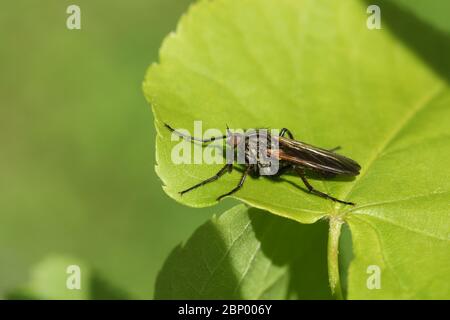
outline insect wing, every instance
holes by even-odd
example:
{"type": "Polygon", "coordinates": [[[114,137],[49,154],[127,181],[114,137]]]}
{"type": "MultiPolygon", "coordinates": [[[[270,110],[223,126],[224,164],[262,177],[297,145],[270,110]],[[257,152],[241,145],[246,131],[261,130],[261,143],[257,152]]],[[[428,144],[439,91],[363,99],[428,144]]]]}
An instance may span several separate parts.
{"type": "Polygon", "coordinates": [[[339,154],[301,142],[283,137],[278,137],[280,146],[279,155],[280,160],[284,160],[298,164],[314,170],[319,170],[335,174],[350,175],[358,175],[361,168],[360,165],[353,160],[339,154]]]}

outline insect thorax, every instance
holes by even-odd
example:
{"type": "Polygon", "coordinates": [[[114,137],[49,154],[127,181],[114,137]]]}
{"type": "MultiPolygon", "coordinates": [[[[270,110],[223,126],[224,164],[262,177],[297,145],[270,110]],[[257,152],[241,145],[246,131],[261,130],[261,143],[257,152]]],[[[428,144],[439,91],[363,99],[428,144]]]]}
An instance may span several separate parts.
{"type": "Polygon", "coordinates": [[[273,139],[267,130],[256,130],[258,131],[247,133],[245,136],[244,152],[238,148],[237,157],[238,163],[252,166],[256,174],[261,175],[273,175],[277,173],[279,167],[278,158],[272,156],[270,151],[278,149],[278,144],[276,139],[273,139]]]}

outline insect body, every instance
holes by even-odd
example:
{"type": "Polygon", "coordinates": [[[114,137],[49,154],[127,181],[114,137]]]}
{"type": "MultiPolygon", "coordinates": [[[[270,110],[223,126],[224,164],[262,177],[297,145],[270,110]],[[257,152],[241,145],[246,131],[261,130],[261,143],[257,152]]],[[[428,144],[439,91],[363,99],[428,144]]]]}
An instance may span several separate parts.
{"type": "MultiPolygon", "coordinates": [[[[334,152],[337,148],[329,150],[317,147],[295,140],[291,132],[284,127],[277,136],[272,136],[264,129],[265,134],[261,135],[262,129],[256,130],[244,134],[240,133],[231,133],[227,128],[227,135],[202,139],[182,134],[166,124],[165,126],[171,131],[191,141],[206,143],[221,139],[226,139],[227,144],[235,151],[242,145],[244,149],[244,160],[242,163],[245,169],[237,186],[227,193],[219,196],[217,201],[236,192],[242,187],[248,175],[259,177],[263,171],[273,164],[267,159],[274,159],[278,161],[278,165],[277,176],[289,171],[293,171],[297,173],[310,193],[338,202],[350,205],[354,205],[354,203],[341,200],[315,189],[309,182],[306,177],[308,172],[313,172],[325,178],[337,176],[354,176],[358,175],[361,168],[359,164],[353,160],[334,152]],[[261,154],[261,145],[267,146],[264,150],[264,154],[261,154]],[[275,143],[277,148],[270,147],[275,143]]],[[[187,189],[180,192],[181,195],[220,178],[224,173],[233,171],[233,163],[228,163],[213,176],[187,189]]]]}

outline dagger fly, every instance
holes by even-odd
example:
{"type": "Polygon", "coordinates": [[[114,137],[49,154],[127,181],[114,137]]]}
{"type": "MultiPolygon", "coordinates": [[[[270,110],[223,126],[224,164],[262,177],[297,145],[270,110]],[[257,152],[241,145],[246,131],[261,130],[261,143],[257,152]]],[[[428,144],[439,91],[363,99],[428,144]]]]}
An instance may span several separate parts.
{"type": "MultiPolygon", "coordinates": [[[[238,183],[233,189],[217,198],[219,200],[236,192],[243,187],[248,175],[255,177],[272,174],[279,176],[290,171],[298,175],[310,193],[337,202],[349,205],[354,205],[354,203],[336,198],[313,187],[309,182],[307,178],[308,173],[315,173],[324,178],[329,178],[337,176],[355,176],[359,174],[361,167],[356,161],[335,152],[338,148],[328,150],[295,140],[293,134],[286,128],[281,129],[278,135],[269,134],[267,129],[256,129],[241,133],[231,132],[227,127],[227,134],[205,139],[190,136],[179,132],[167,124],[165,125],[170,131],[192,142],[198,142],[204,144],[219,140],[225,140],[228,148],[238,159],[237,163],[243,165],[244,171],[238,183]]],[[[228,161],[215,175],[178,193],[182,195],[204,185],[217,180],[226,173],[233,171],[233,166],[236,162],[233,155],[233,161],[228,161]]]]}

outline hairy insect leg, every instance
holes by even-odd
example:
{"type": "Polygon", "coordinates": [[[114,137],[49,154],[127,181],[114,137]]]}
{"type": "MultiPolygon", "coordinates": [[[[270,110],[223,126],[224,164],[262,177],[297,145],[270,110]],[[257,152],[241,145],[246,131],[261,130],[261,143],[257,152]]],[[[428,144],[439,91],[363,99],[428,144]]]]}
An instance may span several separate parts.
{"type": "Polygon", "coordinates": [[[227,135],[225,135],[217,137],[212,137],[205,139],[198,138],[181,133],[172,128],[171,126],[165,123],[164,122],[165,127],[169,129],[172,133],[173,132],[179,136],[184,138],[192,142],[193,141],[201,142],[202,143],[206,143],[211,142],[216,140],[225,139],[227,138],[227,135]]]}
{"type": "Polygon", "coordinates": [[[320,196],[324,198],[330,199],[330,200],[349,205],[355,205],[354,203],[341,200],[331,196],[327,194],[317,190],[310,184],[306,178],[303,170],[296,167],[295,169],[297,173],[300,177],[310,193],[320,196]]]}
{"type": "Polygon", "coordinates": [[[178,193],[181,195],[182,195],[197,188],[206,184],[214,181],[220,178],[226,171],[231,172],[232,170],[232,164],[227,164],[219,170],[215,175],[191,187],[187,189],[180,192],[178,193]]]}
{"type": "Polygon", "coordinates": [[[218,197],[217,200],[218,201],[225,197],[230,195],[238,191],[243,185],[246,179],[246,178],[251,170],[252,166],[248,166],[245,171],[244,171],[240,180],[237,186],[229,192],[218,197]]]}
{"type": "Polygon", "coordinates": [[[290,130],[286,128],[282,128],[280,132],[279,136],[283,137],[286,133],[288,135],[290,139],[294,139],[294,137],[290,130]]]}

